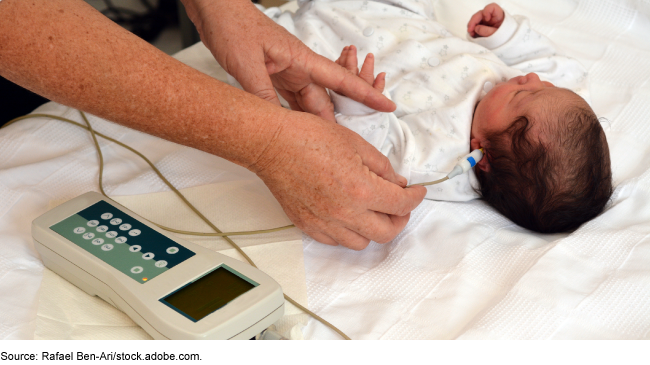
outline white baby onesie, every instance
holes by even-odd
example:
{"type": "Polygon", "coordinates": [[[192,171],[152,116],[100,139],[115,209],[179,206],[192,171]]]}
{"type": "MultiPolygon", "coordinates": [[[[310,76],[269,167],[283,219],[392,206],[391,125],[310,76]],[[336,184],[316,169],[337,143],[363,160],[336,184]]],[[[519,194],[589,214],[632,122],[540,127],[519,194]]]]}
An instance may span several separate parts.
{"type": "MultiPolygon", "coordinates": [[[[396,103],[397,109],[392,113],[380,113],[331,91],[338,123],[355,131],[389,158],[396,172],[407,178],[410,184],[440,179],[450,172],[460,158],[469,153],[470,130],[475,106],[491,87],[510,78],[532,72],[537,73],[541,79],[572,90],[587,98],[586,70],[575,60],[562,56],[550,40],[531,29],[529,22],[525,17],[508,15],[496,33],[488,38],[462,39],[454,36],[436,21],[431,1],[418,0],[348,1],[321,1],[302,1],[300,8],[293,16],[287,13],[267,14],[318,53],[332,60],[337,59],[343,47],[352,44],[358,48],[360,64],[370,51],[375,55],[375,73],[387,72],[385,95],[396,103]]],[[[439,200],[464,201],[479,197],[472,187],[478,187],[474,173],[471,171],[438,185],[429,186],[426,198],[439,200]]]]}

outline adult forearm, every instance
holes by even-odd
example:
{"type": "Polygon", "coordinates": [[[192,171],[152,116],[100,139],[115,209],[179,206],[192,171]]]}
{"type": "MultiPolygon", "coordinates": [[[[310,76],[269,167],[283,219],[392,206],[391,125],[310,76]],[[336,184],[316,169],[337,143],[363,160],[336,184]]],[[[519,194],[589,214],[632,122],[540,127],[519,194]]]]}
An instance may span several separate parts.
{"type": "Polygon", "coordinates": [[[112,22],[81,0],[5,0],[0,3],[0,73],[3,77],[52,100],[172,141],[194,147],[223,157],[241,165],[248,166],[255,162],[259,155],[281,126],[286,110],[220,82],[185,65],[161,52],[112,22]]]}
{"type": "MultiPolygon", "coordinates": [[[[0,75],[53,100],[145,132],[218,155],[251,169],[265,182],[292,221],[301,229],[322,242],[360,249],[368,245],[370,239],[386,243],[400,232],[408,221],[408,214],[423,198],[426,191],[423,187],[402,188],[407,180],[395,174],[387,158],[352,131],[311,114],[288,111],[260,98],[224,84],[184,65],[159,51],[113,23],[81,0],[2,0],[0,4],[0,75]]],[[[256,56],[259,64],[239,63],[238,73],[240,78],[267,64],[265,58],[271,55],[280,61],[272,61],[271,74],[280,70],[303,81],[296,92],[312,86],[311,69],[321,70],[317,79],[325,86],[362,101],[392,110],[393,105],[365,82],[337,65],[331,73],[331,62],[313,54],[296,39],[258,13],[250,12],[258,20],[244,30],[237,29],[242,23],[229,23],[216,48],[225,47],[223,63],[228,64],[229,57],[246,60],[256,56]],[[257,42],[240,44],[253,37],[257,42]],[[323,82],[333,77],[332,85],[323,82]],[[278,42],[289,46],[277,48],[278,42]]],[[[248,84],[255,86],[268,77],[267,70],[257,70],[256,77],[247,77],[248,84]]],[[[211,6],[208,19],[228,18],[227,14],[214,13],[211,6]]],[[[219,31],[218,27],[205,27],[208,32],[219,31]]],[[[269,92],[274,87],[267,81],[269,92]]]]}

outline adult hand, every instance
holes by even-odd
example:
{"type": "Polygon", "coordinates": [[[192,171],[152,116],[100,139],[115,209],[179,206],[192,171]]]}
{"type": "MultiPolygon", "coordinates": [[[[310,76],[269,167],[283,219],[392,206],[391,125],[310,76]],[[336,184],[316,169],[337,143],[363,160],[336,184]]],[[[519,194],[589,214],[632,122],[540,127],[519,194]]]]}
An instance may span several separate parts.
{"type": "Polygon", "coordinates": [[[337,124],[331,123],[309,114],[287,111],[286,120],[264,152],[250,168],[264,181],[295,225],[317,241],[332,245],[338,244],[357,250],[365,248],[371,239],[382,244],[391,240],[407,225],[411,211],[423,200],[427,190],[421,186],[406,188],[406,179],[395,173],[387,158],[354,132],[337,124]],[[398,181],[398,186],[388,181],[398,181]]]}
{"type": "Polygon", "coordinates": [[[189,16],[198,30],[203,42],[223,68],[238,81],[246,91],[279,105],[279,101],[275,89],[287,100],[293,110],[309,112],[331,121],[335,121],[333,107],[325,88],[331,89],[377,110],[388,112],[395,110],[395,104],[358,77],[331,61],[313,52],[298,39],[259,11],[249,0],[183,0],[189,16]]]}
{"type": "Polygon", "coordinates": [[[502,8],[496,3],[492,3],[487,5],[484,9],[474,14],[468,23],[468,33],[473,37],[487,37],[495,33],[501,25],[505,17],[505,14],[502,8]]]}

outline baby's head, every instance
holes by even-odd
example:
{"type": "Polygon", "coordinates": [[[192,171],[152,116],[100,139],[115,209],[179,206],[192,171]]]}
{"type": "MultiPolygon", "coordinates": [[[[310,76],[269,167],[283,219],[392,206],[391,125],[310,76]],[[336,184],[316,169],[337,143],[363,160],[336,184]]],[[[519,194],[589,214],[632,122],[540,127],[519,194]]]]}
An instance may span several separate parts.
{"type": "Polygon", "coordinates": [[[542,82],[536,74],[532,73],[497,85],[476,105],[471,131],[471,149],[484,148],[485,156],[477,165],[475,170],[480,186],[480,193],[488,203],[514,222],[528,229],[543,233],[566,232],[575,229],[601,212],[613,193],[609,153],[606,139],[597,117],[584,99],[567,89],[558,88],[547,82],[542,82]]]}

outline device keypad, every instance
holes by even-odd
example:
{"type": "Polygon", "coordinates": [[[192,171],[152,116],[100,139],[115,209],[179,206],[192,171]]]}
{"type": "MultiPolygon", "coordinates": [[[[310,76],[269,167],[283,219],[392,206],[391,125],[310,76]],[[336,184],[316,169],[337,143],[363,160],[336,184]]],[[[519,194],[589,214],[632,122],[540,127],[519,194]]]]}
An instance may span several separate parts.
{"type": "Polygon", "coordinates": [[[145,283],[196,254],[176,242],[154,230],[108,203],[101,201],[50,227],[53,230],[115,268],[139,282],[145,283]]]}

